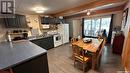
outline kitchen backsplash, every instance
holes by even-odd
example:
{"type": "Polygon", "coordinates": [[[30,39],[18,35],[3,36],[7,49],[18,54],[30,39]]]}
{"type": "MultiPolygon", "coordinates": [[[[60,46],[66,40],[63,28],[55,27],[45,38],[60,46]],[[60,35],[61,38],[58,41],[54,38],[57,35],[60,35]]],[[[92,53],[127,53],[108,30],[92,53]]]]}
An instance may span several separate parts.
{"type": "Polygon", "coordinates": [[[2,25],[1,23],[0,26],[0,42],[7,40],[6,39],[6,30],[2,25]]]}

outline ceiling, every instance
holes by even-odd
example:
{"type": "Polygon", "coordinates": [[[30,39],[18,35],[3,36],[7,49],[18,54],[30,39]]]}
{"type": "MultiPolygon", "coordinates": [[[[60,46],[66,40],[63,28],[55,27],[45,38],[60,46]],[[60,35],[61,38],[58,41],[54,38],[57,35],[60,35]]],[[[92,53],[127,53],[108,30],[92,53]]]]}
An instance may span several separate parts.
{"type": "MultiPolygon", "coordinates": [[[[89,10],[91,11],[89,12],[94,12],[98,10],[108,9],[111,8],[120,6],[125,4],[126,2],[124,0],[123,2],[115,3],[104,5],[90,9],[87,9],[76,13],[74,14],[85,13],[89,10]]],[[[72,13],[72,15],[73,15],[73,14],[72,13]]]]}
{"type": "Polygon", "coordinates": [[[79,6],[80,5],[81,5],[92,2],[93,1],[97,1],[95,0],[15,0],[15,7],[16,13],[31,14],[37,14],[32,10],[34,7],[41,6],[47,9],[44,13],[45,14],[53,14],[64,10],[79,6]]]}

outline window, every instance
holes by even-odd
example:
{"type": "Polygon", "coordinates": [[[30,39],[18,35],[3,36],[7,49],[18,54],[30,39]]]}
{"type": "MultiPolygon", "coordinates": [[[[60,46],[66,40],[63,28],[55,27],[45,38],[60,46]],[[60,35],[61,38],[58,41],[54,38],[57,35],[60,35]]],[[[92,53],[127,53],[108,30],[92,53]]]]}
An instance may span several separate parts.
{"type": "Polygon", "coordinates": [[[111,20],[111,18],[102,18],[101,22],[102,20],[101,25],[101,30],[107,29],[106,30],[108,36],[110,24],[111,20]]]}
{"type": "Polygon", "coordinates": [[[111,21],[111,17],[106,17],[104,18],[100,18],[86,19],[84,21],[84,35],[87,36],[97,37],[100,33],[101,34],[104,29],[106,29],[107,33],[108,36],[110,23],[111,21]]]}

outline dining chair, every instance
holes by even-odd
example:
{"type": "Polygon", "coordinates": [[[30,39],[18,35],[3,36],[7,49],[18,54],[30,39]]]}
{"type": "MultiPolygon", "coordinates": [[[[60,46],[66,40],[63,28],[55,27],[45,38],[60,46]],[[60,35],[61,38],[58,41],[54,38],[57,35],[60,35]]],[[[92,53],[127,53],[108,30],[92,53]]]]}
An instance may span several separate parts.
{"type": "Polygon", "coordinates": [[[77,38],[72,38],[71,40],[71,44],[72,43],[77,41],[77,38]]]}
{"type": "Polygon", "coordinates": [[[74,68],[76,64],[76,62],[82,63],[83,73],[85,73],[86,64],[87,66],[88,64],[86,63],[89,63],[90,59],[88,56],[85,56],[85,50],[82,49],[82,48],[75,45],[72,45],[75,47],[74,51],[75,49],[74,54],[74,68]]]}
{"type": "Polygon", "coordinates": [[[96,56],[97,54],[96,61],[96,69],[100,67],[101,58],[104,47],[106,43],[106,39],[103,39],[103,41],[100,47],[99,46],[99,51],[98,49],[96,56]]]}
{"type": "Polygon", "coordinates": [[[71,40],[72,52],[72,59],[74,59],[74,57],[75,47],[72,43],[76,42],[77,40],[77,38],[72,38],[71,40]]]}

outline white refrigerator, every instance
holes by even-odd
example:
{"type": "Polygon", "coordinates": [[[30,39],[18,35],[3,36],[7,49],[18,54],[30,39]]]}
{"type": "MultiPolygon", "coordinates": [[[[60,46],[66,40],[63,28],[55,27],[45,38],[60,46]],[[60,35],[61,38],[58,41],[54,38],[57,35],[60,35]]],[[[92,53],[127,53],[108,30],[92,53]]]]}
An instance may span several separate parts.
{"type": "Polygon", "coordinates": [[[64,44],[69,42],[69,24],[58,24],[58,32],[62,37],[62,43],[64,44]]]}

